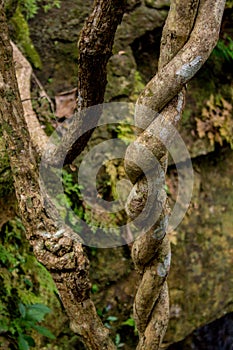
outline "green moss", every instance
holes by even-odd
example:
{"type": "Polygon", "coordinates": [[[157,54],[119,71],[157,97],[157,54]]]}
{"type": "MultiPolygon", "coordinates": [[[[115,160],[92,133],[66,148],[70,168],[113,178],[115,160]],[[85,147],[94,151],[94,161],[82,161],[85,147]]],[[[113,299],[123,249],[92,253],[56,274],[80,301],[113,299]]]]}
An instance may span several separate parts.
{"type": "Polygon", "coordinates": [[[134,102],[135,101],[136,101],[139,95],[143,90],[145,86],[145,85],[142,80],[142,78],[140,72],[136,70],[134,74],[134,90],[130,97],[130,100],[134,102]]]}
{"type": "Polygon", "coordinates": [[[5,93],[6,100],[10,103],[14,101],[16,97],[14,91],[11,89],[7,89],[5,93]]]}
{"type": "Polygon", "coordinates": [[[233,8],[233,0],[227,0],[226,3],[226,8],[233,8]]]}
{"type": "MultiPolygon", "coordinates": [[[[19,323],[20,318],[23,318],[20,309],[20,304],[29,307],[34,304],[40,305],[44,308],[50,310],[44,305],[48,305],[52,309],[61,312],[60,308],[60,304],[56,296],[56,288],[50,274],[35,258],[32,253],[29,245],[25,237],[23,225],[19,219],[15,218],[2,227],[0,238],[0,259],[1,271],[0,282],[1,286],[0,293],[0,324],[4,326],[11,334],[10,343],[12,346],[17,339],[17,335],[19,331],[19,326],[23,328],[22,323],[19,323]]],[[[41,336],[33,331],[29,327],[26,331],[26,334],[33,337],[37,344],[40,345],[41,336]]],[[[46,326],[51,329],[51,323],[54,327],[54,315],[51,314],[49,318],[50,320],[46,326]]],[[[37,347],[41,350],[41,345],[37,347]]],[[[60,313],[59,318],[62,317],[60,313]]]]}
{"type": "Polygon", "coordinates": [[[145,5],[148,7],[159,9],[164,8],[169,8],[170,4],[170,1],[166,0],[145,0],[145,5]]]}
{"type": "Polygon", "coordinates": [[[0,175],[1,173],[0,180],[0,198],[2,198],[10,193],[12,193],[14,188],[13,184],[13,180],[8,156],[5,147],[3,140],[1,137],[1,131],[0,133],[0,175]]]}
{"type": "Polygon", "coordinates": [[[30,33],[28,24],[21,12],[19,7],[18,7],[14,15],[11,19],[11,23],[14,29],[15,35],[14,39],[21,48],[24,53],[28,59],[33,65],[36,68],[42,69],[42,65],[40,57],[34,46],[30,37],[30,33]]]}
{"type": "Polygon", "coordinates": [[[105,97],[106,101],[112,100],[112,98],[116,99],[117,98],[128,97],[132,95],[134,91],[134,86],[135,72],[136,66],[132,51],[129,47],[127,50],[123,50],[112,56],[108,64],[108,82],[105,97]]]}

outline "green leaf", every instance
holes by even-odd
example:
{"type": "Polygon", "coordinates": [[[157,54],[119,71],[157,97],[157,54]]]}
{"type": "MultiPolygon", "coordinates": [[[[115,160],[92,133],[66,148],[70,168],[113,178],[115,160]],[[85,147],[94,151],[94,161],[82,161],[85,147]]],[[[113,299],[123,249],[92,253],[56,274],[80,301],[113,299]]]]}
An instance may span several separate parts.
{"type": "Polygon", "coordinates": [[[31,349],[29,347],[29,345],[23,334],[20,333],[18,337],[18,344],[19,350],[27,350],[31,349]]]}
{"type": "Polygon", "coordinates": [[[0,333],[4,333],[8,331],[9,330],[8,323],[6,318],[2,318],[1,316],[0,321],[0,333]]]}
{"type": "Polygon", "coordinates": [[[98,286],[96,285],[98,284],[93,284],[91,290],[91,291],[93,294],[98,292],[99,290],[98,286]]]}
{"type": "Polygon", "coordinates": [[[115,339],[115,343],[117,347],[120,343],[120,335],[121,334],[117,333],[115,339]]]}
{"type": "Polygon", "coordinates": [[[101,309],[97,309],[97,312],[98,316],[103,317],[103,313],[101,309]]]}
{"type": "Polygon", "coordinates": [[[25,284],[29,286],[29,287],[33,287],[33,284],[29,279],[25,278],[24,279],[25,284]]]}
{"type": "Polygon", "coordinates": [[[45,315],[51,312],[51,311],[48,307],[43,304],[32,304],[34,305],[29,305],[27,308],[26,315],[26,319],[31,320],[37,322],[41,322],[44,318],[45,315]]]}
{"type": "Polygon", "coordinates": [[[34,347],[35,347],[36,344],[35,343],[34,339],[32,337],[25,334],[23,334],[24,339],[28,342],[29,346],[34,347]]]}
{"type": "Polygon", "coordinates": [[[23,318],[25,318],[26,314],[26,310],[25,306],[21,303],[19,303],[19,310],[22,317],[23,318]]]}
{"type": "Polygon", "coordinates": [[[108,316],[107,321],[112,321],[113,322],[118,320],[118,318],[114,316],[108,316]]]}
{"type": "Polygon", "coordinates": [[[56,338],[47,328],[40,326],[34,325],[33,328],[39,333],[51,339],[56,339],[56,338]]]}
{"type": "Polygon", "coordinates": [[[128,319],[122,323],[122,325],[126,325],[132,327],[136,326],[135,325],[135,323],[134,319],[130,318],[128,319]]]}

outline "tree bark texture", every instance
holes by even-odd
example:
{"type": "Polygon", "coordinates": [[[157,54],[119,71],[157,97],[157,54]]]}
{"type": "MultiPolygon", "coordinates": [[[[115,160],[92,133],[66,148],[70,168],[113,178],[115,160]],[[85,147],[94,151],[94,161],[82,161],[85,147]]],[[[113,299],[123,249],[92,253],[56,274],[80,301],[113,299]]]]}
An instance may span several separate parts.
{"type": "Polygon", "coordinates": [[[107,62],[111,56],[115,33],[118,25],[121,23],[126,5],[126,0],[95,0],[94,4],[94,8],[91,14],[87,20],[81,32],[78,46],[79,48],[79,61],[78,84],[77,109],[73,123],[57,148],[47,156],[47,161],[55,166],[61,164],[64,160],[65,164],[70,163],[82,152],[91,136],[93,131],[96,126],[102,110],[101,106],[91,118],[85,118],[85,114],[79,113],[86,108],[104,103],[104,97],[105,89],[107,82],[107,62]],[[83,132],[87,128],[89,132],[83,132]],[[66,154],[65,161],[63,155],[66,154]]]}
{"type": "MultiPolygon", "coordinates": [[[[158,73],[152,78],[138,98],[135,115],[136,125],[143,129],[136,141],[129,146],[126,152],[125,167],[128,176],[134,185],[126,205],[126,210],[130,218],[134,219],[138,214],[139,203],[145,203],[145,197],[144,193],[145,181],[144,175],[138,166],[141,158],[140,145],[149,149],[160,165],[163,172],[166,173],[167,161],[167,147],[175,136],[174,129],[169,126],[177,127],[183,111],[185,98],[185,85],[197,72],[207,59],[217,43],[225,1],[221,0],[192,0],[185,2],[181,0],[172,0],[170,9],[161,40],[161,48],[158,73]],[[160,130],[167,130],[162,141],[154,135],[159,135],[160,130]],[[147,108],[155,112],[147,113],[147,108]],[[161,114],[155,118],[156,112],[161,114]]],[[[157,221],[147,233],[136,239],[132,248],[132,257],[135,265],[142,277],[134,302],[134,316],[139,334],[139,343],[136,350],[157,350],[161,345],[169,319],[169,306],[168,289],[166,280],[170,265],[170,245],[166,234],[169,218],[169,210],[166,199],[160,202],[164,192],[162,188],[160,192],[154,194],[160,204],[161,214],[157,221]]],[[[144,157],[143,168],[150,169],[153,163],[150,158],[144,157]]]]}
{"type": "Polygon", "coordinates": [[[87,348],[93,350],[111,350],[116,348],[109,337],[109,330],[104,327],[96,312],[94,305],[90,298],[89,263],[77,235],[62,223],[56,210],[50,202],[48,197],[42,197],[39,184],[38,168],[39,158],[38,154],[32,143],[26,122],[18,88],[13,61],[12,47],[9,40],[8,30],[4,11],[3,0],[0,4],[0,121],[2,126],[3,134],[10,161],[16,194],[21,215],[26,231],[28,239],[33,248],[36,257],[50,272],[55,282],[62,301],[71,322],[72,329],[80,335],[87,348]]]}

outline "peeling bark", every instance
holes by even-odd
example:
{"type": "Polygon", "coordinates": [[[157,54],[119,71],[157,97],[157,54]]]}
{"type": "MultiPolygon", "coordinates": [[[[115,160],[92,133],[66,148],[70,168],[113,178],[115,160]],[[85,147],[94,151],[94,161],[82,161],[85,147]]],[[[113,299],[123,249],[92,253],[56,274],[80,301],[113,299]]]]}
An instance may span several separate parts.
{"type": "Polygon", "coordinates": [[[15,65],[17,81],[20,95],[23,107],[24,115],[30,135],[32,141],[35,148],[42,154],[45,149],[48,142],[48,138],[42,128],[32,107],[31,99],[31,95],[30,91],[31,83],[32,68],[30,64],[22,54],[15,44],[11,43],[13,50],[13,57],[15,65]]]}

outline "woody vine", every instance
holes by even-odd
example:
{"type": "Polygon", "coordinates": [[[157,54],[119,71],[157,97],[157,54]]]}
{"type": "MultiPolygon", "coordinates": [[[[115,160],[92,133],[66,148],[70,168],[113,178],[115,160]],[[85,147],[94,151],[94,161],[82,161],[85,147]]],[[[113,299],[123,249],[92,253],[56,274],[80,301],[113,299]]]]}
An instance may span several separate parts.
{"type": "MultiPolygon", "coordinates": [[[[56,209],[47,194],[41,194],[39,183],[38,167],[42,151],[46,148],[46,139],[42,129],[38,129],[38,135],[33,134],[32,126],[28,123],[23,107],[16,78],[12,52],[4,10],[4,1],[0,0],[0,119],[4,138],[10,161],[19,208],[26,231],[27,238],[32,246],[36,258],[48,269],[54,280],[69,318],[72,330],[80,335],[87,349],[116,349],[109,336],[109,332],[98,317],[95,307],[90,297],[89,263],[82,246],[76,234],[62,222],[56,209]]],[[[138,215],[137,208],[144,205],[146,185],[144,176],[137,167],[138,145],[142,144],[148,148],[157,159],[165,175],[167,164],[167,151],[164,144],[171,142],[174,135],[168,125],[176,127],[181,117],[184,106],[186,84],[197,72],[208,58],[217,42],[225,3],[225,0],[192,0],[185,3],[179,0],[172,0],[170,9],[161,40],[161,48],[158,73],[152,78],[140,95],[136,104],[135,117],[138,125],[143,125],[144,131],[140,133],[135,143],[131,144],[126,152],[125,163],[126,172],[134,187],[127,201],[126,208],[129,217],[133,218],[138,215]],[[156,126],[156,120],[145,114],[142,106],[149,108],[155,112],[159,112],[162,119],[162,127],[167,130],[164,143],[149,132],[156,126]]],[[[81,112],[84,108],[103,103],[107,78],[106,65],[111,55],[115,32],[123,16],[126,2],[117,0],[95,0],[93,9],[82,30],[79,42],[79,73],[78,80],[79,102],[74,123],[60,145],[46,153],[48,164],[55,166],[63,161],[62,156],[64,149],[70,149],[64,163],[71,163],[76,156],[82,152],[91,135],[91,131],[83,135],[82,130],[85,124],[81,112]]],[[[170,247],[166,232],[169,219],[169,209],[161,191],[157,191],[155,205],[160,207],[160,217],[150,230],[134,242],[132,249],[132,257],[136,268],[141,275],[141,281],[134,301],[134,316],[139,334],[138,350],[159,349],[168,324],[169,314],[168,288],[166,280],[170,263],[170,247]],[[161,274],[161,263],[163,267],[161,274]]],[[[96,119],[102,114],[100,109],[96,119]]]]}

